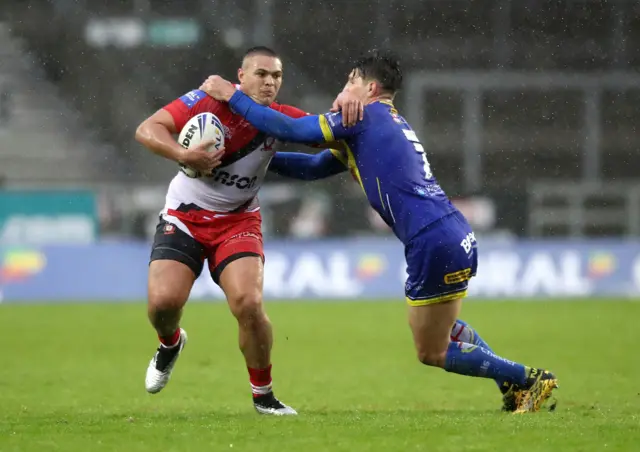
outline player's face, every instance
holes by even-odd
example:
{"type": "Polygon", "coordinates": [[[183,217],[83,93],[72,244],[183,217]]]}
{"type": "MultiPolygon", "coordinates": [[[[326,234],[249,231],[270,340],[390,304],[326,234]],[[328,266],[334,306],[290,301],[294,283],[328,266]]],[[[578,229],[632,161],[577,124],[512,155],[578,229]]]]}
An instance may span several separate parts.
{"type": "Polygon", "coordinates": [[[354,95],[364,103],[365,103],[372,97],[375,90],[375,82],[365,80],[358,71],[354,70],[349,74],[348,80],[343,90],[350,93],[354,95]]]}
{"type": "Polygon", "coordinates": [[[238,69],[238,75],[242,91],[251,97],[257,102],[264,105],[268,105],[274,102],[281,86],[283,73],[281,59],[264,55],[254,55],[246,58],[243,62],[242,68],[238,69]]]}

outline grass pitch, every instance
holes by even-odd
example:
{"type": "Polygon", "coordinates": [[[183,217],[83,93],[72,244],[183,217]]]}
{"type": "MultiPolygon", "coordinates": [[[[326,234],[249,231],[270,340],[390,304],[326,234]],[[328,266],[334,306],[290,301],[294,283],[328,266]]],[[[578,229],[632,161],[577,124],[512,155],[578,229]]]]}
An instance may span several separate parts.
{"type": "Polygon", "coordinates": [[[143,304],[55,305],[0,306],[0,340],[2,344],[0,371],[0,451],[328,451],[592,451],[630,451],[640,447],[640,391],[636,382],[640,371],[640,326],[640,302],[603,301],[466,302],[461,317],[473,325],[498,354],[532,365],[546,367],[557,373],[560,383],[558,411],[523,415],[501,414],[499,393],[493,381],[458,376],[420,365],[415,358],[403,302],[268,303],[268,312],[275,326],[274,381],[277,396],[300,411],[299,417],[275,418],[258,416],[251,405],[247,373],[236,344],[236,325],[224,304],[188,304],[183,323],[191,338],[166,389],[154,396],[144,391],[144,372],[157,344],[143,304]]]}

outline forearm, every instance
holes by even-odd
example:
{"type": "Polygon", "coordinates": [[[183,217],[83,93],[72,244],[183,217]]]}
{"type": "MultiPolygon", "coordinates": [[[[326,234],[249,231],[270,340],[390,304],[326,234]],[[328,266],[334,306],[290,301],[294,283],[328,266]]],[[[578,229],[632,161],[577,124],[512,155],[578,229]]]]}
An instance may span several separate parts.
{"type": "Polygon", "coordinates": [[[346,170],[342,163],[334,157],[330,149],[326,149],[320,153],[314,155],[302,153],[288,152],[277,152],[271,162],[269,170],[285,177],[310,181],[321,179],[337,174],[346,170]]]}
{"type": "Polygon", "coordinates": [[[164,125],[152,122],[144,121],[138,128],[135,136],[136,140],[154,153],[165,158],[181,163],[183,155],[186,151],[182,146],[177,143],[168,129],[164,125]]]}
{"type": "Polygon", "coordinates": [[[306,143],[317,143],[325,141],[317,116],[308,116],[295,119],[285,115],[270,108],[256,103],[248,96],[237,90],[230,99],[229,103],[234,112],[242,116],[255,127],[261,131],[281,140],[288,141],[306,143]]]}

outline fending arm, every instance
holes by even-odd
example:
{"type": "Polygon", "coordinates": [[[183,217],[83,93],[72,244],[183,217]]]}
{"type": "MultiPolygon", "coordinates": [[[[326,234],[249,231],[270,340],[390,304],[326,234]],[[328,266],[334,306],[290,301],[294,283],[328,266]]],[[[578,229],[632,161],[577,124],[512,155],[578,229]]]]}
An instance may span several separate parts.
{"type": "Polygon", "coordinates": [[[329,177],[342,172],[346,171],[346,167],[335,154],[332,149],[326,149],[316,155],[302,153],[290,152],[277,152],[273,158],[269,167],[269,170],[285,177],[310,181],[329,177]]]}
{"type": "Polygon", "coordinates": [[[229,104],[233,111],[242,116],[257,129],[267,134],[283,141],[306,143],[317,143],[333,141],[345,137],[335,137],[324,115],[310,115],[299,118],[292,118],[263,105],[259,104],[237,89],[229,100],[229,104]]]}

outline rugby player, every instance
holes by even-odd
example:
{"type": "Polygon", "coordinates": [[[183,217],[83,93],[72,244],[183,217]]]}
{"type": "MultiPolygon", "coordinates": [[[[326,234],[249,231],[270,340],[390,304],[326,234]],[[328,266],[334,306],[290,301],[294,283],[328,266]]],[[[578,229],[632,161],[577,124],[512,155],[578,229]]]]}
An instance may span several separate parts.
{"type": "MultiPolygon", "coordinates": [[[[229,109],[229,105],[215,100],[199,90],[194,90],[173,101],[142,122],[136,132],[136,139],[156,154],[203,172],[208,176],[196,179],[179,172],[170,183],[155,235],[150,258],[148,285],[148,317],[161,342],[147,368],[145,383],[147,392],[156,393],[164,388],[187,341],[187,334],[180,326],[181,315],[195,280],[201,273],[206,258],[212,278],[222,289],[239,327],[239,345],[247,366],[255,410],[262,414],[295,415],[296,411],[278,400],[273,394],[271,370],[272,327],[262,301],[264,259],[260,209],[257,196],[270,161],[275,153],[275,139],[260,131],[229,109]],[[219,118],[225,129],[225,150],[210,153],[206,151],[211,141],[186,151],[173,137],[193,115],[209,111],[219,118]]],[[[293,117],[307,114],[293,107],[274,103],[282,82],[282,62],[274,51],[265,47],[254,47],[247,51],[238,70],[239,89],[258,103],[293,117]]]]}
{"type": "MultiPolygon", "coordinates": [[[[557,379],[551,372],[511,361],[495,355],[469,326],[457,319],[471,278],[476,275],[478,252],[475,236],[464,216],[454,207],[434,177],[422,145],[415,133],[393,105],[394,96],[401,86],[402,74],[398,61],[394,57],[375,52],[356,61],[343,91],[345,95],[356,95],[364,105],[363,118],[352,127],[345,127],[342,111],[293,119],[257,103],[219,76],[210,76],[201,88],[216,99],[229,102],[231,108],[260,130],[284,141],[311,143],[343,141],[345,150],[328,149],[316,155],[286,153],[276,156],[273,165],[278,173],[305,179],[324,177],[349,170],[365,192],[369,202],[404,245],[408,276],[405,287],[409,321],[418,358],[424,364],[459,374],[493,379],[503,386],[504,402],[503,408],[520,413],[537,411],[557,386],[557,379]]],[[[341,104],[341,94],[336,103],[341,104]]]]}

